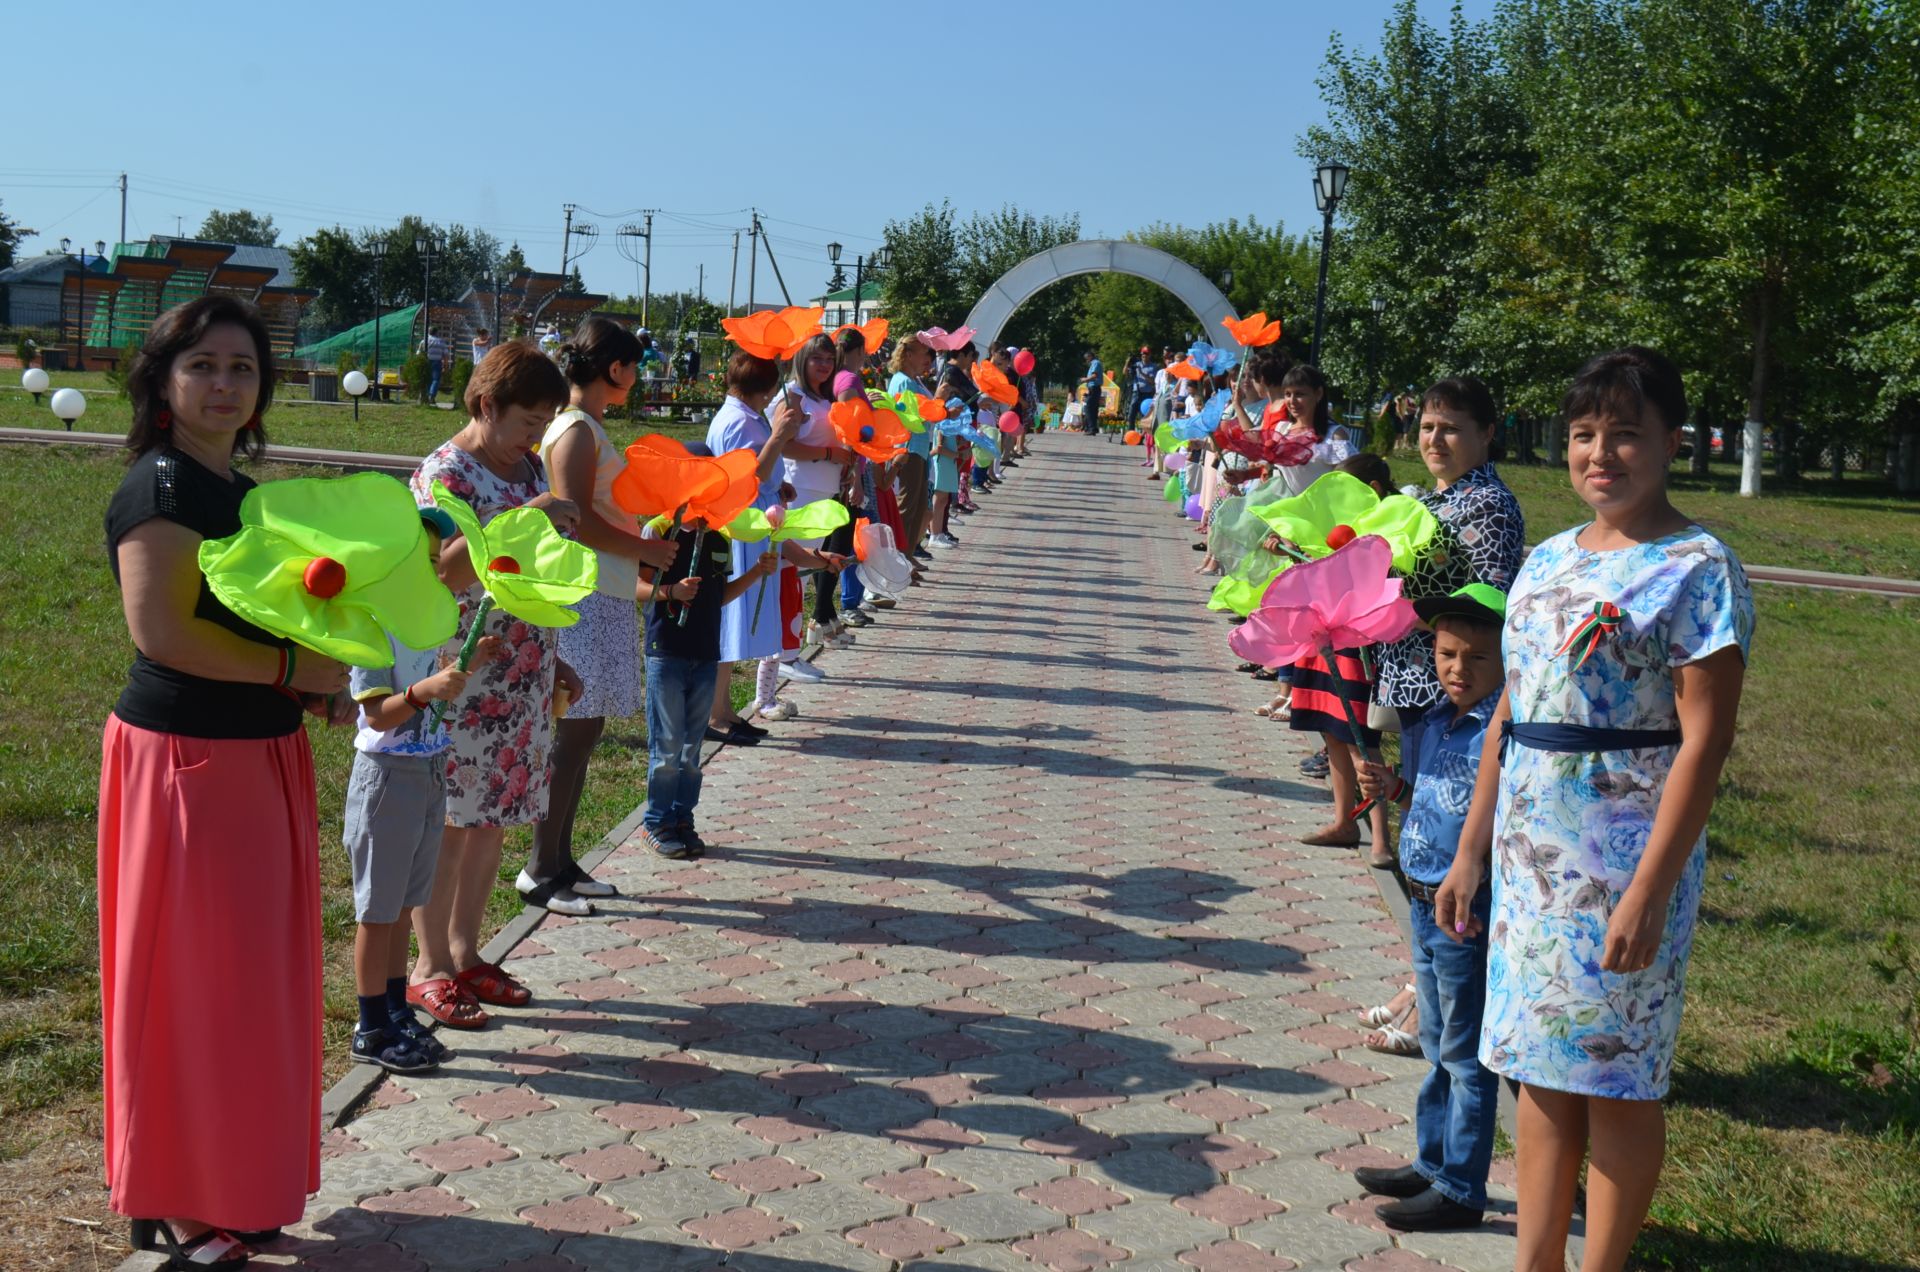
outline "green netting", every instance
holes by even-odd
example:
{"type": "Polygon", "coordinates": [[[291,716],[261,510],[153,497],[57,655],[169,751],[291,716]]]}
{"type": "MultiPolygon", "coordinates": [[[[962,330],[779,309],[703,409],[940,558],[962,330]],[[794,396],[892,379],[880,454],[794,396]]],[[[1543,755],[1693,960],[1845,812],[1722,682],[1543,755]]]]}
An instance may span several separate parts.
{"type": "MultiPolygon", "coordinates": [[[[363,365],[373,358],[376,322],[370,320],[319,342],[295,349],[294,358],[313,361],[316,365],[329,368],[336,365],[342,353],[351,350],[356,364],[363,365]]],[[[420,307],[413,305],[383,314],[378,320],[379,362],[383,371],[398,371],[410,354],[413,343],[413,333],[420,307]]]]}

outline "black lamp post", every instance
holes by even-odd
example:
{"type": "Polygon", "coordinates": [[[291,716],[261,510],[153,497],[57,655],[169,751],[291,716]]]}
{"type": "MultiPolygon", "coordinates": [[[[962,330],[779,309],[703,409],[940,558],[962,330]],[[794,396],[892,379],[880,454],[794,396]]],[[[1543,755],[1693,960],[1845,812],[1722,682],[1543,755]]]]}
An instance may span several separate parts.
{"type": "Polygon", "coordinates": [[[1324,313],[1328,268],[1329,246],[1337,204],[1344,195],[1350,171],[1348,165],[1328,160],[1320,165],[1315,173],[1314,190],[1316,206],[1323,214],[1324,219],[1315,307],[1314,337],[1308,362],[1319,366],[1324,332],[1324,313]]]}
{"type": "Polygon", "coordinates": [[[384,259],[389,246],[383,237],[371,243],[370,250],[373,263],[375,304],[372,387],[378,401],[380,394],[380,330],[384,298],[384,259]]]}
{"type": "Polygon", "coordinates": [[[431,264],[434,251],[434,239],[430,230],[415,237],[415,250],[422,256],[423,265],[422,329],[423,333],[422,352],[426,352],[431,336],[431,264]]]}
{"type": "MultiPolygon", "coordinates": [[[[864,256],[856,256],[854,279],[854,307],[853,326],[860,326],[863,282],[869,263],[875,274],[891,266],[892,250],[890,245],[883,244],[870,261],[864,256]]],[[[829,261],[836,266],[836,276],[843,249],[841,243],[829,242],[828,247],[829,261]]]]}
{"type": "Polygon", "coordinates": [[[1366,400],[1370,411],[1377,390],[1380,319],[1388,302],[1384,296],[1374,295],[1370,301],[1372,320],[1370,339],[1368,380],[1369,390],[1366,400]]]}

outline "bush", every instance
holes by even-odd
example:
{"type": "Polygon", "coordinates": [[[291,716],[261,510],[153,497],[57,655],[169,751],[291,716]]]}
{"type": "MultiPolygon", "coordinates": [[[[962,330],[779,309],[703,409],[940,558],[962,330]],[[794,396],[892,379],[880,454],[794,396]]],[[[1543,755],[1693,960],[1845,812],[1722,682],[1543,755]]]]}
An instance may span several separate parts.
{"type": "Polygon", "coordinates": [[[443,388],[457,405],[464,401],[466,388],[474,370],[474,364],[470,359],[456,358],[453,362],[450,374],[443,388]]]}
{"type": "Polygon", "coordinates": [[[1390,454],[1394,449],[1397,439],[1397,432],[1392,412],[1384,409],[1370,419],[1367,430],[1368,442],[1366,449],[1375,454],[1383,456],[1390,454]]]}
{"type": "Polygon", "coordinates": [[[401,370],[401,376],[409,395],[422,404],[426,404],[426,396],[431,374],[429,362],[424,353],[417,353],[408,357],[401,370]]]}
{"type": "Polygon", "coordinates": [[[114,367],[105,373],[109,383],[113,385],[122,399],[128,398],[130,394],[128,385],[134,360],[138,354],[140,346],[137,342],[130,341],[120,351],[114,367]]]}
{"type": "Polygon", "coordinates": [[[341,352],[337,360],[336,367],[337,374],[344,377],[346,373],[356,368],[356,362],[353,352],[349,349],[341,352]]]}
{"type": "Polygon", "coordinates": [[[21,336],[13,347],[21,369],[31,367],[39,352],[37,344],[31,337],[21,336]]]}

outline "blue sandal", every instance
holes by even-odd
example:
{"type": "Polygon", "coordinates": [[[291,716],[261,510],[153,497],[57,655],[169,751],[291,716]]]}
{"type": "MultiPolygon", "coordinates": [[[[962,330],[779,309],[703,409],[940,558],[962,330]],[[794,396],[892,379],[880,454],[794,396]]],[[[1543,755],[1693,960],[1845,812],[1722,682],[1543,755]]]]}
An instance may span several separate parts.
{"type": "Polygon", "coordinates": [[[375,1031],[354,1031],[351,1047],[351,1058],[354,1063],[376,1065],[391,1073],[409,1074],[430,1072],[438,1068],[438,1062],[401,1030],[391,1026],[375,1031]]]}

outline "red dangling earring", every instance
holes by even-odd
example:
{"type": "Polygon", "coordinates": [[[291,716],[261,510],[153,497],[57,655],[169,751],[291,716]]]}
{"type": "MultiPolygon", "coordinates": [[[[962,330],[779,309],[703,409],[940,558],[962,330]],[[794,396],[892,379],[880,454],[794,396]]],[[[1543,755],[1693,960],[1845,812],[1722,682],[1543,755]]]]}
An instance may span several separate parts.
{"type": "Polygon", "coordinates": [[[155,421],[156,427],[161,430],[170,429],[172,422],[172,414],[169,408],[163,407],[158,411],[155,421]]]}

